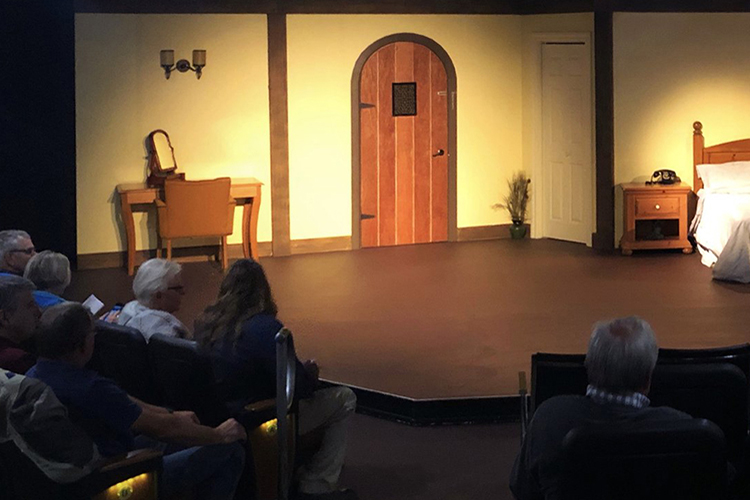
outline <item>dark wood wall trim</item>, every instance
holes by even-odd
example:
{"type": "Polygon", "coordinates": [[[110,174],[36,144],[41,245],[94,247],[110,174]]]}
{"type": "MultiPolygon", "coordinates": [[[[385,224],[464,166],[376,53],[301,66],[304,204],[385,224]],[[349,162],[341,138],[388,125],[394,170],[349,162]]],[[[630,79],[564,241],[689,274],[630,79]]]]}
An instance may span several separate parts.
{"type": "Polygon", "coordinates": [[[612,251],[614,247],[614,90],[613,67],[613,13],[611,0],[596,0],[596,10],[594,14],[595,30],[595,66],[594,70],[595,86],[596,196],[596,231],[592,236],[592,246],[597,251],[612,251]]]}
{"type": "MultiPolygon", "coordinates": [[[[275,14],[371,14],[520,14],[524,3],[520,0],[477,0],[458,2],[447,2],[443,0],[411,0],[407,2],[400,0],[348,0],[344,2],[337,0],[263,0],[256,1],[238,0],[208,0],[196,1],[174,0],[75,0],[75,8],[77,13],[246,13],[275,14]]],[[[572,4],[584,5],[588,3],[577,0],[559,1],[568,10],[572,4]]],[[[548,10],[558,2],[549,2],[548,10]]]]}
{"type": "MultiPolygon", "coordinates": [[[[483,240],[506,239],[510,239],[510,230],[511,224],[501,224],[497,225],[477,226],[458,228],[458,241],[478,241],[483,240]]],[[[526,224],[527,228],[527,233],[530,234],[530,224],[526,224]]]]}
{"type": "MultiPolygon", "coordinates": [[[[291,254],[295,255],[302,254],[351,250],[351,238],[347,236],[316,238],[295,240],[291,240],[291,254]]],[[[78,269],[124,268],[126,260],[126,251],[108,252],[78,255],[78,269]]],[[[216,260],[219,250],[218,246],[204,245],[202,246],[178,247],[173,250],[173,257],[180,262],[201,262],[216,260]]],[[[156,249],[150,249],[136,251],[135,264],[139,265],[149,259],[156,257],[156,249]]],[[[228,257],[233,260],[244,258],[242,244],[229,244],[228,249],[228,257]]],[[[272,242],[258,242],[258,252],[260,257],[267,257],[272,256],[272,242]]]]}
{"type": "MultiPolygon", "coordinates": [[[[588,12],[595,11],[594,0],[479,0],[452,2],[440,0],[348,0],[344,2],[337,0],[203,0],[199,1],[171,0],[75,0],[75,12],[80,13],[244,13],[271,14],[496,14],[525,15],[588,12]]],[[[710,2],[703,0],[616,0],[613,11],[649,12],[750,12],[750,4],[744,0],[714,0],[710,2]]]]}
{"type": "Polygon", "coordinates": [[[352,249],[361,248],[360,220],[361,213],[360,206],[360,184],[361,180],[360,171],[360,110],[359,103],[361,72],[366,62],[370,56],[383,46],[400,41],[417,43],[425,46],[433,52],[442,62],[446,71],[448,87],[448,201],[448,241],[457,241],[457,108],[458,104],[457,91],[457,79],[455,67],[449,55],[438,43],[431,39],[414,33],[397,33],[380,39],[374,42],[362,52],[356,62],[352,73],[351,86],[351,114],[352,150],[352,249]]]}
{"type": "Polygon", "coordinates": [[[289,180],[288,114],[287,48],[286,29],[286,14],[269,14],[267,18],[268,32],[269,98],[271,182],[272,236],[273,253],[276,256],[290,255],[290,215],[289,180]]]}

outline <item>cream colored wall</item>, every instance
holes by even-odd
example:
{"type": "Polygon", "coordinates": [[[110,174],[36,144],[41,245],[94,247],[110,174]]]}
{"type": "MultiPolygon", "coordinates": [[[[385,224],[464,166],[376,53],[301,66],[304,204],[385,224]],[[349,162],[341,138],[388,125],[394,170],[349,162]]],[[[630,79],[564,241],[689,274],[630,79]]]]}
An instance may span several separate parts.
{"type": "Polygon", "coordinates": [[[507,177],[522,165],[521,99],[522,95],[522,25],[520,16],[385,15],[289,15],[287,24],[289,93],[290,217],[292,239],[350,235],[351,231],[351,76],[357,58],[372,43],[385,36],[402,32],[416,33],[432,39],[444,48],[454,63],[457,75],[457,127],[458,131],[457,182],[458,227],[497,224],[508,220],[505,213],[492,210],[491,205],[498,202],[507,177]]]}
{"type": "MultiPolygon", "coordinates": [[[[750,137],[750,94],[748,85],[750,81],[750,29],[750,14],[670,14],[616,13],[614,17],[615,179],[616,183],[647,180],[653,170],[664,168],[675,170],[685,182],[692,184],[692,123],[697,120],[703,122],[706,145],[750,137]]],[[[618,242],[622,229],[622,208],[618,197],[616,208],[616,235],[618,242]]]]}
{"type": "MultiPolygon", "coordinates": [[[[220,176],[255,177],[265,183],[258,230],[259,241],[271,240],[267,46],[266,17],[262,15],[143,15],[77,14],[76,19],[76,83],[78,251],[82,254],[124,250],[123,230],[119,221],[118,199],[114,192],[116,183],[143,182],[146,176],[144,139],[151,130],[162,127],[170,134],[179,168],[190,180],[220,176]],[[191,73],[174,73],[167,81],[158,63],[160,49],[175,49],[175,59],[191,59],[193,49],[207,49],[207,63],[200,81],[191,73]]],[[[136,248],[155,248],[155,212],[148,217],[136,213],[136,248]]],[[[241,210],[236,210],[235,231],[229,242],[240,243],[241,210]]]]}

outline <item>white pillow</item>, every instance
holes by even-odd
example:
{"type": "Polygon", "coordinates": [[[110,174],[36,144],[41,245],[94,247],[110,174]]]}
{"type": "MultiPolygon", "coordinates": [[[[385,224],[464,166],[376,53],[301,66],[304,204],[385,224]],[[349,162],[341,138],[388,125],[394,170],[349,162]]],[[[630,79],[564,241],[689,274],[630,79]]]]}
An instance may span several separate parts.
{"type": "Polygon", "coordinates": [[[750,161],[737,161],[717,164],[702,164],[696,166],[696,170],[706,189],[719,190],[742,188],[750,187],[750,161]]]}

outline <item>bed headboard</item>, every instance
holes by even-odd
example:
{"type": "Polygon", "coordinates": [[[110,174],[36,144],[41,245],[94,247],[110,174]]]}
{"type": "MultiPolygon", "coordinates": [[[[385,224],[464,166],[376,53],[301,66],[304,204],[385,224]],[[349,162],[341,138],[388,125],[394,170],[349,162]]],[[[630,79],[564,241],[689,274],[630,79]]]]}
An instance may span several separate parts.
{"type": "Polygon", "coordinates": [[[750,161],[750,139],[744,139],[715,145],[709,147],[705,147],[704,142],[704,137],[702,133],[702,122],[696,121],[693,125],[693,154],[694,158],[693,177],[693,191],[696,192],[703,187],[703,183],[698,176],[696,166],[702,164],[722,163],[734,161],[750,161]]]}

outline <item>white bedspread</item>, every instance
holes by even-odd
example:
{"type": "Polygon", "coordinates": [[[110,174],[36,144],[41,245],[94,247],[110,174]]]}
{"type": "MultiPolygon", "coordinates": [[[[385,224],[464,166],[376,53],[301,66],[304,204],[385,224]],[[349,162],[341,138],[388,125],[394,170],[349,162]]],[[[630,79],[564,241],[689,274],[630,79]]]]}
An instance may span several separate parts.
{"type": "Polygon", "coordinates": [[[741,190],[723,191],[714,191],[703,189],[698,192],[699,199],[696,215],[691,226],[691,232],[695,238],[702,257],[701,262],[708,267],[719,266],[720,276],[714,270],[714,277],[718,279],[732,279],[737,281],[750,282],[750,256],[746,247],[743,251],[743,245],[750,245],[750,224],[742,228],[745,240],[739,232],[730,244],[732,238],[741,222],[750,218],[750,189],[746,188],[741,190]],[[741,280],[736,277],[737,270],[747,267],[746,277],[741,280]],[[723,277],[725,272],[734,277],[728,278],[723,277]]]}

